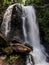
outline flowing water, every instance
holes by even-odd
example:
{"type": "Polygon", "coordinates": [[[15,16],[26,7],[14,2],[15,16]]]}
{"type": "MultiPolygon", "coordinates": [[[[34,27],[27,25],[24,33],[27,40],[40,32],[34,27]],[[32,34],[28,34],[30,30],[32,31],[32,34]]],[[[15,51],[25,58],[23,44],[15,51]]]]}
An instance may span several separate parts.
{"type": "MultiPolygon", "coordinates": [[[[25,18],[27,18],[27,21],[29,25],[29,32],[26,33],[24,32],[24,34],[26,34],[29,37],[30,40],[28,40],[30,44],[33,48],[33,51],[29,53],[32,55],[35,63],[35,65],[49,65],[49,63],[46,62],[46,53],[45,53],[44,47],[40,44],[39,29],[38,29],[38,25],[36,21],[36,15],[35,15],[35,10],[33,6],[24,6],[24,10],[25,10],[25,18]]],[[[29,62],[28,65],[32,65],[29,62]]],[[[25,26],[24,26],[24,29],[26,29],[25,26]]],[[[26,21],[24,21],[26,23],[26,21]]],[[[26,36],[25,36],[26,39],[26,36]]],[[[31,63],[32,63],[32,60],[31,63]]],[[[24,24],[24,25],[26,25],[24,24]]]]}
{"type": "MultiPolygon", "coordinates": [[[[31,55],[32,55],[34,62],[35,65],[49,65],[49,63],[46,62],[46,55],[44,47],[40,44],[40,38],[39,34],[38,23],[37,24],[36,19],[35,10],[33,6],[22,6],[22,14],[23,26],[22,24],[23,28],[24,37],[25,41],[23,42],[30,44],[33,48],[33,51],[30,52],[28,58],[27,56],[27,60],[26,64],[29,65],[33,65],[31,58],[30,54],[31,55]],[[28,29],[29,27],[29,31],[27,31],[27,29],[25,25],[26,21],[28,24],[26,25],[29,25],[28,29]],[[25,20],[27,17],[27,21],[25,20]],[[29,37],[29,41],[28,39],[29,37]],[[29,61],[30,59],[30,63],[29,61]],[[29,42],[30,43],[28,43],[28,42],[29,42]]],[[[2,25],[3,27],[3,23],[4,25],[3,30],[5,27],[5,35],[7,35],[10,30],[10,24],[9,23],[11,19],[11,16],[13,7],[15,4],[11,6],[10,6],[5,13],[2,25]],[[4,22],[4,21],[5,21],[6,22],[4,22]]]]}
{"type": "Polygon", "coordinates": [[[10,23],[9,23],[11,20],[11,18],[13,6],[16,4],[9,6],[6,11],[4,15],[2,26],[1,27],[3,32],[7,37],[7,35],[10,30],[10,23]]]}

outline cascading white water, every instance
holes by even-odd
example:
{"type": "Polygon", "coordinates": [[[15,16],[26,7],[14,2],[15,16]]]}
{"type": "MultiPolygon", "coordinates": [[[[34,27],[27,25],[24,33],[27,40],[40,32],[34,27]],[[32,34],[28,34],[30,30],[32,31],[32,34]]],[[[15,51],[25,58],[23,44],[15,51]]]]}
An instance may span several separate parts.
{"type": "MultiPolygon", "coordinates": [[[[33,47],[33,51],[30,52],[30,55],[32,55],[35,63],[35,65],[49,65],[49,63],[46,62],[46,58],[45,54],[44,50],[45,51],[44,47],[40,44],[40,40],[39,33],[38,25],[36,21],[36,17],[34,7],[32,6],[22,6],[22,10],[23,14],[22,13],[23,26],[23,31],[25,39],[25,43],[26,43],[30,42],[28,43],[33,47]],[[29,32],[26,32],[27,28],[26,30],[25,23],[28,22],[29,26],[29,32]],[[24,20],[27,18],[27,21],[24,20]],[[28,39],[29,36],[29,41],[28,39]]],[[[10,30],[10,24],[9,23],[11,19],[12,11],[14,5],[17,5],[15,4],[13,5],[12,5],[9,7],[8,8],[6,12],[5,13],[2,25],[1,27],[5,28],[5,35],[7,35],[10,30]],[[4,25],[4,26],[3,27],[3,25],[4,25]]],[[[30,64],[29,61],[29,59],[27,59],[27,65],[32,65],[31,57],[29,55],[30,60],[30,64]]],[[[18,3],[18,5],[19,5],[19,4],[18,3]]]]}
{"type": "MultiPolygon", "coordinates": [[[[24,34],[26,34],[25,36],[26,39],[26,36],[28,36],[30,40],[31,41],[28,40],[30,44],[33,48],[33,49],[34,50],[29,53],[33,56],[35,64],[36,65],[49,65],[49,63],[46,62],[46,59],[44,47],[40,44],[40,40],[39,33],[38,25],[36,21],[36,17],[34,7],[32,6],[25,6],[24,5],[23,10],[25,10],[25,15],[26,13],[25,18],[27,18],[28,21],[27,21],[29,25],[29,29],[30,28],[28,33],[27,31],[27,35],[26,32],[25,30],[24,34]]],[[[24,26],[23,27],[23,31],[26,29],[25,24],[23,24],[24,26]]],[[[26,23],[25,20],[24,22],[26,23]]],[[[30,65],[32,64],[27,64],[30,65]]]]}
{"type": "MultiPolygon", "coordinates": [[[[6,37],[7,35],[10,31],[11,25],[11,21],[10,23],[11,19],[12,13],[13,8],[15,5],[20,6],[20,4],[16,3],[8,7],[5,13],[3,18],[3,22],[1,26],[2,31],[5,35],[6,37]]],[[[16,8],[17,10],[17,7],[16,8]]]]}
{"type": "MultiPolygon", "coordinates": [[[[25,24],[25,12],[24,7],[23,9],[22,19],[23,21],[23,29],[24,39],[24,43],[28,43],[27,36],[27,34],[25,24]]],[[[23,7],[23,5],[21,6],[23,7]]]]}
{"type": "Polygon", "coordinates": [[[27,36],[25,26],[25,17],[22,17],[23,21],[23,27],[24,39],[25,42],[23,43],[27,43],[27,36]]]}
{"type": "Polygon", "coordinates": [[[6,11],[4,15],[3,22],[1,27],[4,29],[5,29],[4,35],[5,33],[6,37],[7,35],[10,30],[10,23],[9,23],[11,20],[11,18],[13,6],[16,4],[9,6],[6,11]]]}

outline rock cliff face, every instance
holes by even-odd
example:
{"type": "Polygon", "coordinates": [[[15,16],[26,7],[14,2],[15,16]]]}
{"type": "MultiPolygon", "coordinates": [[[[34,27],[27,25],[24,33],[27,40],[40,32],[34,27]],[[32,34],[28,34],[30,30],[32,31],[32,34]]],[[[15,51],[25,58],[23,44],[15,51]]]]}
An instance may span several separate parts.
{"type": "Polygon", "coordinates": [[[12,11],[12,17],[11,17],[11,21],[10,22],[11,22],[11,29],[9,33],[9,35],[8,35],[10,40],[11,39],[11,40],[16,40],[16,39],[20,41],[20,40],[22,40],[23,37],[23,31],[22,31],[22,18],[21,17],[22,14],[21,14],[22,12],[19,9],[17,11],[15,7],[13,7],[13,11],[12,11]],[[15,39],[14,39],[15,38],[15,39]]]}
{"type": "MultiPolygon", "coordinates": [[[[8,25],[10,28],[10,30],[8,34],[7,35],[6,39],[9,41],[17,40],[21,42],[21,40],[22,42],[24,37],[23,36],[23,29],[22,25],[23,27],[22,22],[23,24],[22,17],[22,11],[21,6],[14,6],[12,10],[11,19],[9,23],[10,23],[10,26],[8,25]]],[[[3,33],[3,26],[6,24],[4,24],[2,25],[1,26],[2,33],[5,35],[4,33],[5,31],[5,29],[3,33]]],[[[6,21],[1,22],[4,23],[6,21]]]]}
{"type": "MultiPolygon", "coordinates": [[[[15,42],[9,42],[6,40],[4,35],[2,34],[0,34],[0,64],[3,65],[25,65],[26,63],[26,57],[32,49],[29,45],[26,44],[25,46],[23,43],[17,42],[13,41],[15,42]]],[[[16,39],[16,41],[17,41],[17,40],[16,39]]]]}

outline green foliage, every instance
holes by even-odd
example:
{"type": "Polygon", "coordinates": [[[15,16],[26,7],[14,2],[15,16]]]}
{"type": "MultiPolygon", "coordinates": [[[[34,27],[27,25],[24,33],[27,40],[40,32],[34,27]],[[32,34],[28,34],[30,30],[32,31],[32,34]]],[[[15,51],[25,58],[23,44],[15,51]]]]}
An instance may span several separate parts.
{"type": "Polygon", "coordinates": [[[9,57],[6,55],[2,56],[1,59],[6,62],[10,63],[15,60],[17,60],[21,58],[21,56],[16,54],[17,55],[10,55],[9,57]]]}
{"type": "Polygon", "coordinates": [[[14,60],[17,60],[21,58],[21,56],[20,55],[14,55],[16,56],[11,56],[8,58],[9,57],[5,58],[9,60],[6,60],[10,63],[11,62],[14,60]]]}
{"type": "Polygon", "coordinates": [[[22,0],[17,0],[18,3],[22,4],[22,0]]]}
{"type": "Polygon", "coordinates": [[[10,4],[12,4],[11,0],[4,0],[3,5],[10,4]]]}
{"type": "Polygon", "coordinates": [[[25,5],[26,3],[26,5],[30,3],[30,0],[26,0],[25,5]]]}

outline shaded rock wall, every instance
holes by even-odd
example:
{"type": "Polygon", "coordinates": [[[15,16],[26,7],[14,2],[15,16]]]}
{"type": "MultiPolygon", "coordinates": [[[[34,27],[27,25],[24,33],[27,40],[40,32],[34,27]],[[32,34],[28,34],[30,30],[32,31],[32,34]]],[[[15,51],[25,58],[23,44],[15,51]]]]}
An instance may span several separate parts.
{"type": "MultiPolygon", "coordinates": [[[[10,32],[8,32],[6,39],[9,41],[16,40],[17,39],[19,41],[23,41],[24,40],[23,37],[24,39],[23,34],[23,26],[22,15],[22,11],[21,6],[17,6],[14,6],[12,12],[11,21],[9,22],[10,24],[10,32]],[[17,7],[17,11],[16,8],[16,7],[17,7]]],[[[5,21],[1,22],[4,23],[4,22],[5,21]]],[[[3,31],[2,32],[4,35],[3,31]]],[[[3,25],[4,25],[4,24],[3,23],[3,25]]],[[[9,24],[8,25],[9,27],[9,24]]],[[[2,25],[1,24],[1,26],[2,26],[2,25]]],[[[1,29],[2,31],[2,28],[1,29]]],[[[5,31],[4,30],[4,32],[5,32],[5,31]]]]}

